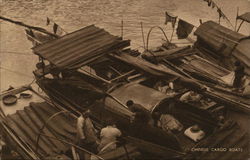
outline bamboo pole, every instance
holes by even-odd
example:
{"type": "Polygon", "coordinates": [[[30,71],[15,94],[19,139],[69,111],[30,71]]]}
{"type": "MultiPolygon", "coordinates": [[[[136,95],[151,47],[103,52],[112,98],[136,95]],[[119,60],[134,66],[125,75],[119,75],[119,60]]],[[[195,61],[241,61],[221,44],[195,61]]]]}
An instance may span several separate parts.
{"type": "Polygon", "coordinates": [[[1,16],[0,15],[0,19],[4,20],[5,21],[9,21],[7,22],[13,23],[17,25],[32,29],[46,34],[54,37],[58,38],[59,36],[44,29],[45,28],[37,27],[33,26],[25,24],[25,23],[19,21],[15,21],[11,19],[1,16]]]}
{"type": "Polygon", "coordinates": [[[235,32],[237,28],[238,17],[239,11],[239,7],[237,7],[237,13],[235,23],[235,30],[234,28],[235,32]]]}
{"type": "Polygon", "coordinates": [[[144,50],[146,49],[145,45],[145,41],[143,27],[143,23],[141,21],[140,25],[141,23],[141,29],[143,42],[144,50]]]}
{"type": "Polygon", "coordinates": [[[123,18],[121,21],[121,36],[123,40],[123,18]]]}

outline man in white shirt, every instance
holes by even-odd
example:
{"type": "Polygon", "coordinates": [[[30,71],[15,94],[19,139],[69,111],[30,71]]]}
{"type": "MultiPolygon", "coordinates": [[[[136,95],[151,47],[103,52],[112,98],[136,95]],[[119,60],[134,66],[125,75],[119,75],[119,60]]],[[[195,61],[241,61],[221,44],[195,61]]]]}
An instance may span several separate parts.
{"type": "Polygon", "coordinates": [[[116,141],[118,137],[120,137],[122,133],[121,132],[112,121],[109,121],[107,124],[107,126],[101,130],[100,135],[101,141],[99,147],[98,145],[99,154],[102,153],[112,150],[116,149],[116,142],[118,141],[116,141]]]}
{"type": "MultiPolygon", "coordinates": [[[[89,151],[93,153],[96,153],[97,151],[97,140],[98,140],[96,135],[96,131],[90,118],[89,119],[90,114],[90,110],[85,111],[79,118],[78,116],[77,123],[77,133],[78,145],[83,148],[88,150],[89,151]]],[[[83,159],[84,156],[84,159],[89,159],[90,155],[82,152],[83,151],[79,151],[80,158],[83,159]]]]}
{"type": "Polygon", "coordinates": [[[185,102],[199,102],[201,100],[201,96],[195,92],[194,91],[191,91],[187,92],[180,97],[180,101],[185,102]]]}

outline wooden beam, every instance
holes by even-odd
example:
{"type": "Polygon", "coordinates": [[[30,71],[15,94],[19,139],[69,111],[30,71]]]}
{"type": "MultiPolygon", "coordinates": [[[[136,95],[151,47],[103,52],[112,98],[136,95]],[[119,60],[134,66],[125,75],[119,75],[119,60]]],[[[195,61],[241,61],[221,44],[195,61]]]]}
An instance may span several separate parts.
{"type": "Polygon", "coordinates": [[[115,78],[110,81],[112,82],[125,77],[134,72],[135,70],[134,69],[126,73],[115,78]]]}
{"type": "Polygon", "coordinates": [[[5,91],[1,93],[0,98],[0,102],[4,96],[12,94],[13,95],[15,95],[24,91],[28,90],[30,87],[30,85],[23,85],[23,86],[9,90],[10,91],[5,91]]]}
{"type": "Polygon", "coordinates": [[[88,76],[90,76],[94,78],[102,81],[108,84],[111,84],[111,81],[109,81],[97,75],[91,73],[87,71],[80,68],[80,69],[77,70],[78,72],[84,74],[88,76]]]}

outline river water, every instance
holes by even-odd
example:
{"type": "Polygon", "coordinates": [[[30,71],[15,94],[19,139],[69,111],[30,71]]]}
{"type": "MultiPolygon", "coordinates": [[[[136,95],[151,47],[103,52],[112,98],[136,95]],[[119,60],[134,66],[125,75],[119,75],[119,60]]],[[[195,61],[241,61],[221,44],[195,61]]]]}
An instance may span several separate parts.
{"type": "MultiPolygon", "coordinates": [[[[151,26],[161,26],[170,38],[172,30],[170,25],[164,25],[165,17],[165,10],[197,26],[199,25],[199,18],[204,21],[211,20],[218,21],[218,14],[215,9],[209,8],[204,0],[116,0],[0,0],[1,6],[1,15],[6,17],[26,23],[31,25],[45,27],[46,25],[46,17],[49,17],[59,24],[63,29],[69,32],[79,29],[90,24],[94,24],[105,29],[115,35],[121,35],[121,22],[123,19],[123,38],[132,40],[132,48],[138,48],[143,46],[140,23],[142,21],[145,36],[151,26]]],[[[23,28],[0,20],[1,41],[0,45],[1,59],[1,69],[0,73],[1,79],[1,90],[7,89],[9,85],[18,86],[31,82],[33,78],[32,72],[38,59],[34,54],[33,56],[31,49],[32,45],[26,38],[23,28]]],[[[238,6],[241,14],[242,13],[250,10],[250,0],[213,0],[218,4],[234,25],[237,8],[238,6]]],[[[154,47],[160,43],[164,37],[160,31],[155,30],[150,38],[150,47],[154,47]]],[[[248,35],[250,34],[249,25],[244,24],[241,32],[248,35]]],[[[222,19],[222,24],[230,27],[226,21],[222,19]]],[[[173,41],[177,40],[175,35],[173,41]]]]}

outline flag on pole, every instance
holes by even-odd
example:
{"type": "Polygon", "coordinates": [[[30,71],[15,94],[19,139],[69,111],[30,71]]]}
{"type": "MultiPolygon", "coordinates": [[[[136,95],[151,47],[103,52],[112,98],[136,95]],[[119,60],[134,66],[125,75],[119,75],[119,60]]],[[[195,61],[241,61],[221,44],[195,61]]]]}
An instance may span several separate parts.
{"type": "Polygon", "coordinates": [[[212,1],[212,5],[211,3],[213,9],[214,7],[215,9],[216,4],[212,1]]]}
{"type": "Polygon", "coordinates": [[[53,28],[54,33],[60,36],[66,35],[65,34],[66,32],[57,24],[55,22],[53,28]]]}
{"type": "Polygon", "coordinates": [[[165,12],[166,17],[165,22],[166,26],[168,22],[171,22],[172,24],[173,29],[174,28],[177,18],[177,16],[172,16],[167,12],[165,12]]]}
{"type": "Polygon", "coordinates": [[[47,21],[46,25],[49,25],[50,24],[50,20],[47,16],[47,21]]]}
{"type": "Polygon", "coordinates": [[[53,29],[54,33],[56,34],[57,33],[58,25],[55,23],[54,22],[53,29]]]}
{"type": "Polygon", "coordinates": [[[208,6],[210,7],[213,1],[212,0],[208,0],[208,6]]]}
{"type": "Polygon", "coordinates": [[[47,22],[46,23],[48,27],[48,29],[49,31],[54,33],[60,36],[62,36],[66,34],[67,34],[67,32],[63,30],[60,26],[51,19],[47,17],[47,22]]]}
{"type": "Polygon", "coordinates": [[[30,29],[25,29],[26,34],[32,37],[35,37],[33,31],[30,29]]]}
{"type": "Polygon", "coordinates": [[[223,12],[222,12],[220,8],[218,8],[217,11],[219,14],[219,18],[223,17],[222,18],[224,19],[226,17],[223,12]]]}
{"type": "Polygon", "coordinates": [[[33,43],[35,36],[32,30],[30,29],[25,29],[26,35],[28,40],[32,41],[33,43]]]}
{"type": "Polygon", "coordinates": [[[178,23],[177,32],[178,39],[184,39],[188,37],[188,36],[192,31],[194,26],[191,24],[185,21],[180,19],[178,23]]]}
{"type": "Polygon", "coordinates": [[[37,37],[36,37],[34,32],[29,28],[27,28],[26,30],[25,28],[26,35],[28,40],[32,42],[34,46],[41,44],[40,43],[37,39],[37,37]]]}

